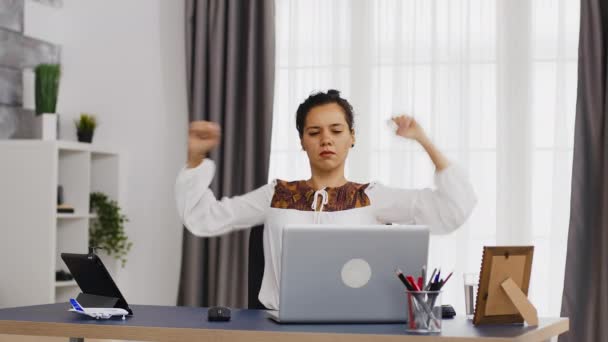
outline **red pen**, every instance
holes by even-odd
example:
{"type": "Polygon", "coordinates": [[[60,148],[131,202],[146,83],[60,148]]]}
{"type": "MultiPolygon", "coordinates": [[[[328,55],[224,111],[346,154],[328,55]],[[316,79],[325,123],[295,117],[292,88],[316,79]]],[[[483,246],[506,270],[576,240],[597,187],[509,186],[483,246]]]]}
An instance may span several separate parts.
{"type": "Polygon", "coordinates": [[[417,284],[413,277],[410,275],[409,274],[406,278],[410,284],[411,284],[415,291],[420,291],[420,289],[417,284]]]}
{"type": "MultiPolygon", "coordinates": [[[[413,309],[412,304],[413,306],[412,299],[412,294],[408,292],[407,294],[408,318],[409,322],[408,322],[410,329],[415,329],[415,323],[413,309]]],[[[398,277],[403,283],[409,291],[413,290],[414,288],[406,278],[403,274],[401,270],[397,268],[397,269],[394,270],[398,277]]]]}
{"type": "Polygon", "coordinates": [[[422,277],[418,277],[418,282],[417,284],[419,289],[422,290],[423,288],[423,279],[422,277]]]}
{"type": "Polygon", "coordinates": [[[408,293],[407,303],[408,307],[408,315],[409,325],[410,329],[415,329],[415,323],[413,309],[412,304],[413,306],[412,299],[412,294],[410,293],[408,293]]]}

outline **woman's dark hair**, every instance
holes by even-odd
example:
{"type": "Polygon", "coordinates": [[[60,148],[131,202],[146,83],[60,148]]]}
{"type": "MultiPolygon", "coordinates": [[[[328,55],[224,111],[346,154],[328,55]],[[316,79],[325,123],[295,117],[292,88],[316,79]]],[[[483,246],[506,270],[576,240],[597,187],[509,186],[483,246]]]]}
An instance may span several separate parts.
{"type": "Polygon", "coordinates": [[[297,110],[296,121],[296,127],[299,133],[300,138],[302,138],[306,118],[311,109],[314,107],[331,103],[336,103],[342,108],[345,115],[345,118],[350,130],[352,131],[354,124],[353,115],[354,117],[353,109],[350,103],[345,99],[340,96],[340,92],[337,90],[331,89],[326,92],[328,93],[318,92],[312,94],[303,102],[299,106],[297,110]]]}

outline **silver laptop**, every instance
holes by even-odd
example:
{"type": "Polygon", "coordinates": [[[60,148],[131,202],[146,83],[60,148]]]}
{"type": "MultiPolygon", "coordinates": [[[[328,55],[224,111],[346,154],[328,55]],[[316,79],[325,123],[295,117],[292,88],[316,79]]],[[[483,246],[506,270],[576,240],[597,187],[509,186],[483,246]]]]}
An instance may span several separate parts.
{"type": "Polygon", "coordinates": [[[406,274],[419,275],[422,267],[427,264],[429,240],[428,228],[424,226],[384,225],[345,226],[341,225],[287,225],[283,231],[282,244],[280,295],[279,310],[268,310],[269,317],[280,323],[299,322],[404,322],[407,318],[405,287],[396,276],[395,269],[399,268],[406,274]]]}

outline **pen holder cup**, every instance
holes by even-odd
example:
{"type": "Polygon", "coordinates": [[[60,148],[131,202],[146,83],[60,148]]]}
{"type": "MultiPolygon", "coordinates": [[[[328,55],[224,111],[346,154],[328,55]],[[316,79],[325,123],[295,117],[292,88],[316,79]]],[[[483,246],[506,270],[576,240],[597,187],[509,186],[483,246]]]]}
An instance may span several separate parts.
{"type": "Polygon", "coordinates": [[[409,332],[425,334],[434,333],[440,333],[442,324],[441,291],[406,291],[407,301],[406,300],[407,326],[407,331],[409,332]]]}

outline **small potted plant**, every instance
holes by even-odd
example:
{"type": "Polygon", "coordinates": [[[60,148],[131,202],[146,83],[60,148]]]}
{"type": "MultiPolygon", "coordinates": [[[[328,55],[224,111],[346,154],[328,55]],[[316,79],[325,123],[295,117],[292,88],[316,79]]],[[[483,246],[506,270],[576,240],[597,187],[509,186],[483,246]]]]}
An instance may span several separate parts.
{"type": "Polygon", "coordinates": [[[56,64],[41,64],[36,66],[35,70],[35,103],[36,115],[34,128],[36,137],[45,140],[54,140],[58,139],[59,121],[56,112],[56,108],[61,70],[60,65],[56,64]]]}
{"type": "Polygon", "coordinates": [[[78,141],[83,142],[91,143],[95,129],[97,125],[96,119],[94,115],[85,113],[81,113],[79,119],[75,120],[75,124],[77,131],[78,141]]]}

